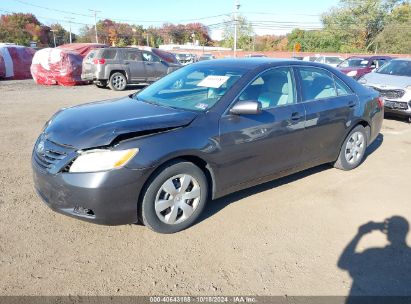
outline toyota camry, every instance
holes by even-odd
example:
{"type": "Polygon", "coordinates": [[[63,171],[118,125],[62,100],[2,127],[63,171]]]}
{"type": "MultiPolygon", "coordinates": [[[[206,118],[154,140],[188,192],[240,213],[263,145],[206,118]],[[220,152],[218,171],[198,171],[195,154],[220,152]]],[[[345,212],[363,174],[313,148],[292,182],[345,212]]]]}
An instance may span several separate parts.
{"type": "Polygon", "coordinates": [[[46,124],[35,144],[32,156],[35,189],[46,204],[57,212],[94,223],[112,225],[128,224],[140,222],[159,233],[173,233],[184,229],[195,223],[207,203],[216,198],[328,162],[338,169],[351,170],[360,165],[368,147],[379,134],[383,118],[383,104],[377,92],[365,87],[333,68],[322,64],[292,60],[279,60],[263,58],[204,61],[187,66],[168,75],[141,91],[120,99],[90,103],[60,110],[46,124]]]}

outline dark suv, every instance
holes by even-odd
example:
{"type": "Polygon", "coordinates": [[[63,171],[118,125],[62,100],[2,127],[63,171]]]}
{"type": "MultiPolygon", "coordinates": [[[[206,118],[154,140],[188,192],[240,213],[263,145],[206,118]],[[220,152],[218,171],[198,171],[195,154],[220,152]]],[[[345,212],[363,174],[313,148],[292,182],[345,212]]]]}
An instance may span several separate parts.
{"type": "Polygon", "coordinates": [[[112,90],[120,91],[125,89],[128,84],[147,83],[151,83],[159,79],[165,75],[181,67],[181,65],[160,56],[151,51],[132,48],[106,48],[102,49],[97,49],[89,53],[83,61],[82,74],[81,76],[83,80],[94,82],[96,86],[103,88],[108,85],[112,90]]]}

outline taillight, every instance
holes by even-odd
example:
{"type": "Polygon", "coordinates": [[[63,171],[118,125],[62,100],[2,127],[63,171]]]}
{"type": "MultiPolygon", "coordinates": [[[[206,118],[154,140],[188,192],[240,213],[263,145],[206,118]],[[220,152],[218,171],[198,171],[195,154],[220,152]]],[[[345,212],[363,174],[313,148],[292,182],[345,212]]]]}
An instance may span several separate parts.
{"type": "Polygon", "coordinates": [[[378,108],[381,109],[384,107],[384,99],[382,97],[378,97],[377,100],[378,108]]]}
{"type": "Polygon", "coordinates": [[[98,58],[93,60],[93,64],[105,64],[105,59],[103,58],[98,58]]]}

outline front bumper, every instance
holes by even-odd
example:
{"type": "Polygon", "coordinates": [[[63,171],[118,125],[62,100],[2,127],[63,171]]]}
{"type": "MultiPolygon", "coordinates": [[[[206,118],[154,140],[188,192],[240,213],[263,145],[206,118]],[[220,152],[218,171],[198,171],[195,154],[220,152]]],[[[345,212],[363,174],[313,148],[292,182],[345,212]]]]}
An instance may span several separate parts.
{"type": "Polygon", "coordinates": [[[130,224],[138,222],[137,207],[139,196],[143,186],[150,173],[150,169],[134,170],[126,168],[103,172],[91,173],[62,173],[52,174],[39,167],[35,160],[32,159],[33,176],[35,189],[44,202],[53,210],[60,213],[82,220],[104,225],[115,225],[130,224]]]}
{"type": "Polygon", "coordinates": [[[384,109],[385,113],[403,117],[411,117],[411,102],[409,103],[402,101],[385,100],[384,107],[384,109]],[[405,106],[404,108],[400,108],[397,104],[401,104],[409,106],[405,110],[405,106]]]}

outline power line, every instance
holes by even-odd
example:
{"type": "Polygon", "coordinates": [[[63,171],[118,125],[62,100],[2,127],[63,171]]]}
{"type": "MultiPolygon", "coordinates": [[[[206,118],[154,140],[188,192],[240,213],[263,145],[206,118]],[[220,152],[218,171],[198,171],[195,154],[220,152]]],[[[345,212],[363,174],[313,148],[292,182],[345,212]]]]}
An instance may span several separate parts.
{"type": "Polygon", "coordinates": [[[58,9],[47,7],[42,6],[30,3],[24,2],[26,1],[18,0],[13,0],[16,2],[26,5],[39,8],[44,9],[51,11],[59,12],[61,13],[74,15],[86,17],[93,17],[92,15],[88,15],[79,13],[72,12],[58,9]]]}
{"type": "MultiPolygon", "coordinates": [[[[65,20],[52,18],[43,16],[35,15],[36,18],[40,18],[46,20],[52,21],[58,23],[68,24],[68,21],[65,20]]],[[[8,14],[18,14],[18,12],[6,10],[4,9],[0,9],[0,11],[4,12],[8,14]]],[[[82,25],[86,25],[88,26],[91,24],[89,24],[78,22],[71,21],[72,24],[82,25]]]]}

